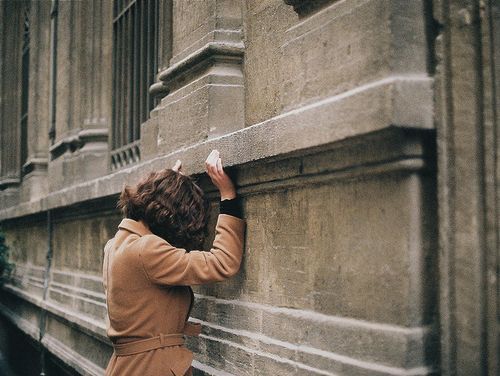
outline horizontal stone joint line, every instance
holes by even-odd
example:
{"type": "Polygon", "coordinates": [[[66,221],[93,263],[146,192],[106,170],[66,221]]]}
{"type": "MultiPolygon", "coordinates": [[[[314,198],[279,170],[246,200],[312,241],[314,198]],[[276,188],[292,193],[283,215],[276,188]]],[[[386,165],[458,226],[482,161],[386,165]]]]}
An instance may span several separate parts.
{"type": "Polygon", "coordinates": [[[101,321],[87,315],[83,315],[68,308],[49,300],[44,300],[40,297],[36,297],[21,289],[13,286],[8,285],[3,287],[5,289],[18,297],[52,314],[69,323],[70,325],[79,327],[83,332],[87,333],[102,342],[108,344],[110,343],[106,333],[106,327],[104,321],[104,317],[101,321]]]}
{"type": "MultiPolygon", "coordinates": [[[[336,353],[322,350],[300,344],[296,345],[291,343],[275,339],[258,333],[254,333],[246,330],[234,329],[227,328],[198,319],[192,318],[191,320],[205,326],[230,333],[236,335],[245,337],[269,344],[280,346],[290,350],[319,356],[344,364],[366,369],[382,371],[392,375],[400,375],[408,373],[410,374],[424,370],[428,370],[427,367],[418,367],[408,370],[401,368],[384,365],[374,362],[365,361],[336,353]]],[[[250,352],[259,352],[260,350],[250,348],[245,346],[245,348],[250,352]]],[[[220,341],[226,341],[235,344],[234,342],[222,339],[216,339],[220,341]]],[[[270,353],[265,353],[274,358],[276,355],[270,353]]],[[[207,335],[202,335],[205,336],[215,338],[207,335]]]]}
{"type": "Polygon", "coordinates": [[[361,175],[364,176],[401,172],[410,173],[424,169],[425,165],[422,158],[403,158],[393,162],[384,162],[368,164],[328,171],[298,175],[268,180],[264,182],[257,182],[241,186],[238,190],[238,194],[243,196],[255,192],[259,193],[263,191],[286,189],[296,186],[302,186],[306,182],[310,184],[320,183],[325,183],[332,180],[353,178],[361,175]]]}
{"type": "MultiPolygon", "coordinates": [[[[59,287],[57,288],[62,289],[64,289],[73,291],[97,298],[101,301],[105,301],[105,294],[91,290],[72,285],[62,283],[51,280],[49,286],[49,290],[51,286],[59,287]]],[[[80,297],[82,295],[75,295],[76,297],[80,297]]]]}
{"type": "Polygon", "coordinates": [[[80,273],[77,271],[68,271],[57,269],[53,269],[51,274],[59,274],[79,278],[90,280],[97,282],[102,283],[102,276],[98,276],[90,274],[80,273]]]}
{"type": "MultiPolygon", "coordinates": [[[[95,304],[96,305],[102,307],[106,307],[105,301],[104,300],[100,301],[91,299],[81,295],[75,295],[68,292],[60,288],[54,288],[49,286],[49,293],[52,292],[58,293],[69,297],[95,304]]],[[[70,290],[72,289],[67,289],[70,290]]]]}
{"type": "Polygon", "coordinates": [[[193,367],[211,375],[222,376],[238,376],[221,370],[217,369],[216,369],[210,366],[200,362],[196,360],[193,360],[192,365],[193,367]]]}
{"type": "Polygon", "coordinates": [[[226,340],[203,334],[200,334],[199,337],[207,339],[216,342],[223,343],[227,345],[235,347],[244,351],[271,359],[277,361],[281,363],[289,364],[295,367],[329,376],[336,376],[335,374],[319,369],[288,359],[258,350],[249,348],[231,341],[226,340]]]}
{"type": "MultiPolygon", "coordinates": [[[[191,96],[208,87],[243,87],[243,85],[229,84],[216,84],[208,83],[194,90],[190,91],[186,94],[168,102],[161,108],[166,108],[183,100],[186,98],[191,96]]],[[[191,82],[188,85],[181,87],[174,91],[169,94],[169,98],[182,90],[184,90],[188,87],[197,83],[207,77],[213,75],[210,73],[208,73],[191,82]]]]}
{"type": "Polygon", "coordinates": [[[195,294],[195,299],[205,299],[216,303],[223,304],[240,306],[248,308],[255,309],[271,313],[289,315],[295,317],[309,319],[313,321],[324,322],[334,324],[340,326],[356,326],[377,331],[383,331],[406,335],[425,335],[429,330],[429,328],[416,327],[410,328],[402,327],[385,323],[376,323],[358,319],[328,315],[312,311],[273,306],[260,303],[250,302],[238,300],[230,300],[199,294],[195,294]]]}

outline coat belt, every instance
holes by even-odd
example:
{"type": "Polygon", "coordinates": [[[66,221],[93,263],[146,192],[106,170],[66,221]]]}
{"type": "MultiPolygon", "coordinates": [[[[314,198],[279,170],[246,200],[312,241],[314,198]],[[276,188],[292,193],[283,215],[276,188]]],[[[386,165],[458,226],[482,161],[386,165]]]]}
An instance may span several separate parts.
{"type": "Polygon", "coordinates": [[[182,333],[168,334],[161,334],[155,337],[123,343],[117,344],[113,344],[115,356],[121,356],[132,355],[156,349],[166,347],[177,346],[184,345],[184,336],[196,336],[200,334],[202,325],[188,322],[186,323],[182,333]]]}

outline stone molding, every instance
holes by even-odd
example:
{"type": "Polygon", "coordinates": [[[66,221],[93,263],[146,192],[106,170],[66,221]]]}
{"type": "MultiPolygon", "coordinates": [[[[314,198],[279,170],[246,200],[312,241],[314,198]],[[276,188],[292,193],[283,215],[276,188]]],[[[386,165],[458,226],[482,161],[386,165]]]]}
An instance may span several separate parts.
{"type": "Polygon", "coordinates": [[[14,177],[5,176],[0,178],[0,190],[3,190],[12,187],[18,187],[21,182],[21,180],[18,176],[14,177]]]}
{"type": "Polygon", "coordinates": [[[52,301],[47,300],[43,300],[41,296],[39,297],[25,291],[21,288],[6,283],[2,288],[5,291],[55,316],[69,324],[71,326],[77,327],[80,331],[89,335],[101,342],[107,344],[111,344],[106,334],[106,326],[105,328],[104,317],[102,322],[88,316],[84,316],[81,312],[74,312],[52,301]]]}
{"type": "Polygon", "coordinates": [[[228,62],[242,64],[244,53],[244,43],[211,42],[189,55],[177,63],[160,72],[158,75],[159,82],[152,84],[149,89],[150,94],[162,98],[170,93],[171,90],[168,84],[174,82],[195,67],[202,69],[214,62],[228,62]]]}
{"type": "Polygon", "coordinates": [[[29,160],[22,166],[22,171],[23,175],[26,175],[33,172],[37,172],[36,173],[40,172],[42,173],[47,171],[48,159],[46,158],[38,158],[34,157],[34,158],[27,159],[29,160]]]}
{"type": "Polygon", "coordinates": [[[167,95],[168,95],[169,91],[167,87],[164,86],[163,82],[157,82],[153,84],[152,84],[149,89],[149,92],[152,96],[162,98],[167,95]]]}
{"type": "Polygon", "coordinates": [[[327,147],[348,139],[359,140],[372,132],[394,129],[433,129],[432,111],[432,79],[425,76],[392,76],[287,112],[252,126],[189,146],[118,171],[114,173],[54,192],[39,200],[10,207],[0,210],[0,220],[32,214],[49,209],[75,204],[79,202],[118,194],[122,189],[124,184],[134,184],[144,174],[150,171],[161,169],[174,164],[177,159],[182,159],[186,171],[191,174],[204,174],[203,161],[212,149],[219,149],[227,155],[225,163],[229,167],[264,159],[275,158],[288,153],[303,153],[312,148],[327,147]],[[409,112],[407,103],[415,102],[411,112],[409,112]],[[422,101],[414,101],[416,97],[427,99],[422,101]],[[366,107],[366,103],[372,103],[371,107],[366,107]]]}
{"type": "MultiPolygon", "coordinates": [[[[103,143],[107,143],[108,137],[108,129],[104,128],[99,129],[85,129],[81,130],[75,135],[69,136],[62,139],[53,145],[49,149],[50,155],[52,160],[56,159],[62,155],[68,152],[73,153],[83,148],[85,145],[94,143],[96,144],[103,143]]],[[[107,150],[107,144],[105,149],[107,150]]]]}
{"type": "Polygon", "coordinates": [[[195,294],[196,303],[191,320],[202,324],[203,330],[201,338],[210,342],[224,342],[229,348],[236,347],[242,341],[245,345],[243,351],[253,353],[265,348],[269,355],[281,356],[285,359],[294,359],[285,354],[292,351],[302,355],[295,358],[300,359],[295,365],[300,368],[313,367],[321,362],[330,362],[332,370],[341,367],[356,374],[360,371],[380,371],[384,369],[390,374],[397,375],[411,374],[419,368],[422,372],[417,374],[431,374],[432,370],[426,367],[425,349],[428,342],[433,340],[434,333],[432,326],[407,327],[343,317],[327,315],[307,310],[279,307],[247,301],[223,299],[205,295],[195,294]],[[305,327],[310,328],[304,338],[300,338],[294,333],[282,333],[281,322],[294,323],[292,327],[305,327]],[[216,325],[214,318],[223,316],[223,312],[232,312],[233,320],[229,317],[216,325]],[[330,339],[334,338],[338,346],[332,350],[324,341],[325,336],[330,339]],[[196,318],[198,314],[206,316],[209,311],[208,319],[201,320],[196,318]],[[243,324],[240,317],[253,318],[243,324]],[[360,348],[360,342],[370,345],[360,348]],[[239,338],[238,343],[234,342],[235,337],[239,338]]]}
{"type": "MultiPolygon", "coordinates": [[[[172,86],[187,74],[192,72],[192,70],[204,68],[215,62],[221,62],[237,64],[241,64],[244,53],[244,43],[232,43],[217,41],[208,43],[185,58],[159,73],[158,78],[162,83],[163,87],[170,91],[172,86]]],[[[150,90],[158,90],[157,83],[151,86],[150,90]]]]}

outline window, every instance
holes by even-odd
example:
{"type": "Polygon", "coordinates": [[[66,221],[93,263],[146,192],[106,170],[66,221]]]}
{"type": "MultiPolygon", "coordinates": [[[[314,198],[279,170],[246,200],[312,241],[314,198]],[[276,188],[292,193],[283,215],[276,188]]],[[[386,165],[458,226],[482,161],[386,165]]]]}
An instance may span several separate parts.
{"type": "Polygon", "coordinates": [[[149,92],[149,87],[154,83],[158,60],[158,14],[159,0],[115,0],[113,4],[113,108],[111,150],[111,168],[115,169],[136,162],[140,159],[139,141],[140,137],[140,126],[148,117],[155,104],[154,99],[149,92]]]}

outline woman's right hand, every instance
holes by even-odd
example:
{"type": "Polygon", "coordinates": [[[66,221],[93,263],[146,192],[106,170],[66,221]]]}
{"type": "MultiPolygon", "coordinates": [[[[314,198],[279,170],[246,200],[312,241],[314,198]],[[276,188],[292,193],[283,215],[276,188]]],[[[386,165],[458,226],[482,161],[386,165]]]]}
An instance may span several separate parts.
{"type": "Polygon", "coordinates": [[[218,150],[213,149],[207,158],[205,162],[205,166],[207,173],[211,179],[214,185],[219,189],[222,200],[232,199],[236,197],[236,190],[233,183],[229,177],[224,171],[222,166],[222,162],[218,150]]]}

